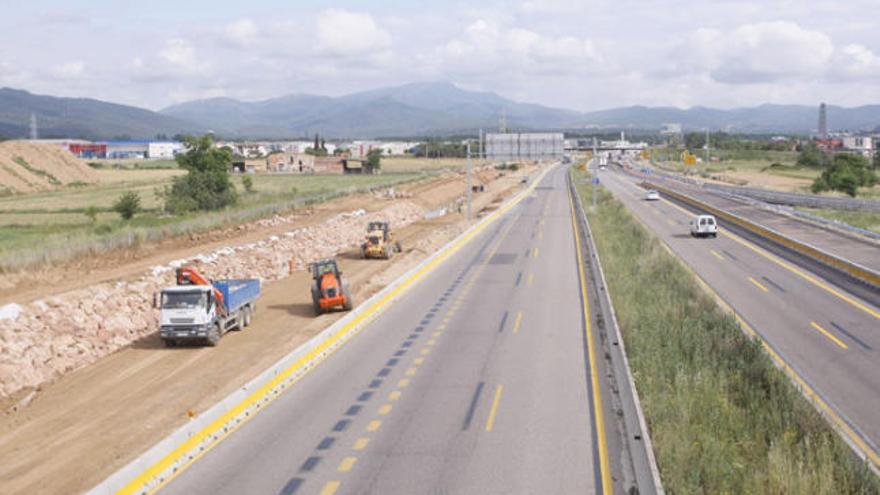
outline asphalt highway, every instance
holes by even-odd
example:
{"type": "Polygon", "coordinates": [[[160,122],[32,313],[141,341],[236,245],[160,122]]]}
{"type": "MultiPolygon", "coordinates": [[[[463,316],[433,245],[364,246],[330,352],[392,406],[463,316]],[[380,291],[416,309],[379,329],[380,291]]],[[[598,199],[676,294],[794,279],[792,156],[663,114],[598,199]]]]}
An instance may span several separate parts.
{"type": "Polygon", "coordinates": [[[689,234],[689,221],[695,215],[668,201],[645,201],[645,192],[631,177],[610,168],[599,173],[601,183],[682,259],[755,331],[763,337],[830,409],[825,412],[850,442],[864,450],[876,465],[880,462],[880,354],[880,308],[861,300],[817,276],[778,257],[723,229],[716,239],[694,239],[689,234]]]}
{"type": "Polygon", "coordinates": [[[570,205],[563,166],[547,174],[532,194],[507,212],[400,299],[359,334],[233,434],[168,483],[160,493],[175,494],[434,494],[603,493],[601,430],[596,423],[570,205]]]}

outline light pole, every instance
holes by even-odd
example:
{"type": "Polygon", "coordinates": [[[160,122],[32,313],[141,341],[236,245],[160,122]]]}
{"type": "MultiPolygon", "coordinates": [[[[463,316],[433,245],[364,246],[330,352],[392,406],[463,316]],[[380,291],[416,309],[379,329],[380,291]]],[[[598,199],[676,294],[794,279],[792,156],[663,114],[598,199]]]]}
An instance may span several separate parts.
{"type": "Polygon", "coordinates": [[[472,214],[472,171],[471,148],[471,144],[469,139],[467,145],[467,220],[470,221],[472,214]]]}

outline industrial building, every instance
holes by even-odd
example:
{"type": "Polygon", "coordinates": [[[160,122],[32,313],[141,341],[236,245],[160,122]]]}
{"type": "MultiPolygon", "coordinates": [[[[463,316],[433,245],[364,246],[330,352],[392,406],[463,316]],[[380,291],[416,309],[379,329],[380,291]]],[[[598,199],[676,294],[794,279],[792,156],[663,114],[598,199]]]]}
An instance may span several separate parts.
{"type": "Polygon", "coordinates": [[[564,153],[564,137],[562,133],[488,133],[486,137],[486,157],[490,160],[542,160],[561,159],[564,153]]]}

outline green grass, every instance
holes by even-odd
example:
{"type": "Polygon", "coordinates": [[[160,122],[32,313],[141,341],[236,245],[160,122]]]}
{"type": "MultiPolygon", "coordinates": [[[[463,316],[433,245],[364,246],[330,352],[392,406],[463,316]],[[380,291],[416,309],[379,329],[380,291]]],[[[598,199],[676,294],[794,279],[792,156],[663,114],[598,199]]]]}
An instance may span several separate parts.
{"type": "MultiPolygon", "coordinates": [[[[648,421],[664,487],[668,493],[743,493],[880,494],[880,480],[862,463],[762,350],[761,344],[746,337],[733,317],[725,312],[700,287],[692,275],[609,194],[602,191],[597,210],[588,213],[615,307],[642,405],[648,421]]],[[[585,205],[591,202],[589,185],[578,186],[585,205]]],[[[583,173],[573,172],[576,180],[582,180],[583,173]]]]}
{"type": "Polygon", "coordinates": [[[253,175],[254,193],[245,193],[239,175],[232,179],[239,193],[239,203],[235,206],[224,210],[181,216],[169,216],[162,213],[160,203],[154,194],[155,187],[170,183],[171,178],[160,175],[157,179],[131,183],[124,182],[78,189],[0,198],[0,270],[15,270],[26,266],[71,258],[76,256],[108,250],[243,222],[290,211],[303,206],[378,187],[385,187],[423,178],[425,174],[402,173],[375,175],[339,175],[333,176],[253,175]],[[128,222],[123,222],[109,209],[119,195],[129,190],[140,193],[145,211],[128,222]],[[93,205],[100,211],[95,224],[86,216],[84,211],[93,205]]]}
{"type": "Polygon", "coordinates": [[[798,208],[799,210],[828,219],[842,222],[862,229],[871,231],[876,233],[880,233],[880,213],[868,211],[859,211],[831,209],[798,208]]]}

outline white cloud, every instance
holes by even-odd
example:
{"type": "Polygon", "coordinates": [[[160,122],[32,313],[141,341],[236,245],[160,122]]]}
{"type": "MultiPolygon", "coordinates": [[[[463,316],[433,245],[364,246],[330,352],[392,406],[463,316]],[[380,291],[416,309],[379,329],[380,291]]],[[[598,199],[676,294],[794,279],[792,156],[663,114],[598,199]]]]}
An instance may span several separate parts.
{"type": "Polygon", "coordinates": [[[257,25],[252,19],[242,19],[227,25],[224,31],[224,40],[233,46],[243,48],[251,47],[255,44],[260,33],[257,25]]]}
{"type": "Polygon", "coordinates": [[[64,79],[68,80],[73,79],[79,79],[85,75],[85,64],[81,61],[72,61],[61,64],[55,67],[51,70],[51,74],[58,79],[64,79]]]}
{"type": "Polygon", "coordinates": [[[880,57],[863,45],[855,44],[850,44],[836,51],[833,61],[830,77],[834,79],[876,79],[880,78],[880,57]]]}
{"type": "Polygon", "coordinates": [[[316,26],[316,37],[318,49],[327,56],[350,57],[374,54],[388,50],[391,46],[392,40],[391,34],[378,26],[370,14],[353,12],[337,9],[331,9],[319,13],[316,26]]]}
{"type": "Polygon", "coordinates": [[[175,38],[167,41],[164,48],[159,53],[159,57],[166,62],[174,66],[182,68],[190,68],[198,66],[202,63],[198,58],[196,54],[195,48],[188,40],[180,38],[175,38]]]}
{"type": "Polygon", "coordinates": [[[535,31],[517,27],[506,28],[482,19],[468,26],[462,36],[451,40],[436,51],[441,65],[471,74],[491,74],[515,72],[526,74],[560,75],[607,71],[611,68],[591,40],[569,36],[555,37],[543,35],[535,31]]]}

